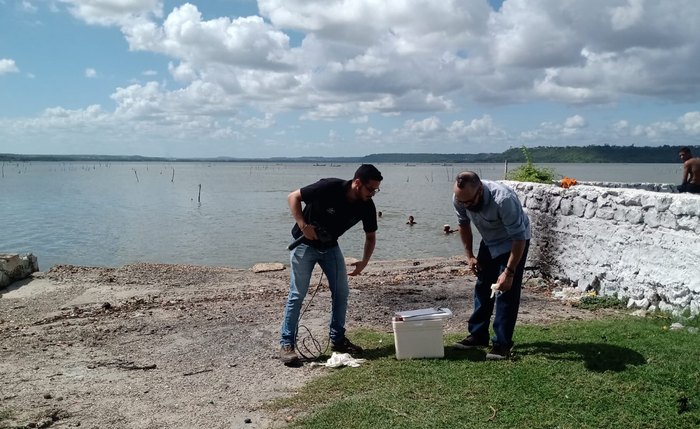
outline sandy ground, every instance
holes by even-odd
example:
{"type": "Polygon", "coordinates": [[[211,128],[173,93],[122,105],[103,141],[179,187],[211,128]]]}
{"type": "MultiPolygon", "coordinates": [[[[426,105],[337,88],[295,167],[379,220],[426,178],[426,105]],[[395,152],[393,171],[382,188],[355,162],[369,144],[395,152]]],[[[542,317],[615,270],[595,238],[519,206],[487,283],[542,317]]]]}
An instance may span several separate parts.
{"type": "MultiPolygon", "coordinates": [[[[0,427],[163,428],[249,428],[282,427],[295,417],[295,410],[271,411],[263,405],[273,399],[294,394],[307,380],[333,370],[306,365],[294,368],[284,366],[277,360],[279,327],[288,287],[289,269],[265,272],[215,267],[139,264],[118,268],[58,266],[1,290],[0,307],[0,427]]],[[[391,332],[391,317],[396,311],[438,306],[450,308],[455,316],[446,322],[445,332],[465,332],[467,318],[471,310],[471,288],[475,281],[460,258],[440,258],[424,260],[372,261],[361,276],[352,278],[347,327],[352,340],[352,329],[362,327],[391,332]]],[[[578,309],[552,298],[542,280],[530,279],[524,290],[519,323],[546,323],[567,319],[588,319],[596,314],[578,309]]],[[[325,346],[331,297],[324,281],[302,321],[325,346]]],[[[313,278],[313,291],[320,277],[317,273],[313,278]]]]}

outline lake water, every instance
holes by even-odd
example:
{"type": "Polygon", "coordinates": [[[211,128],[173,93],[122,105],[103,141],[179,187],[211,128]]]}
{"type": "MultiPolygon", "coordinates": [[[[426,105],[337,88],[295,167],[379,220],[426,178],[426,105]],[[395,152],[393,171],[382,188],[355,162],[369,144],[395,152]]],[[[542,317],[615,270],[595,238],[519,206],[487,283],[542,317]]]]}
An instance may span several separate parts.
{"type": "MultiPolygon", "coordinates": [[[[33,253],[38,257],[40,269],[45,270],[56,264],[111,266],[142,262],[214,265],[247,268],[258,262],[288,262],[287,246],[293,221],[285,200],[289,192],[324,177],[351,178],[358,164],[348,164],[319,166],[299,163],[169,163],[30,162],[2,164],[0,219],[1,223],[0,252],[33,253]]],[[[379,260],[459,255],[463,253],[458,234],[445,236],[442,232],[443,224],[458,225],[451,205],[452,181],[459,171],[471,169],[486,179],[502,179],[503,164],[406,165],[377,164],[384,177],[380,192],[374,198],[377,209],[384,214],[379,220],[378,242],[372,260],[379,260]],[[418,223],[412,227],[405,224],[408,215],[413,215],[418,223]]],[[[681,175],[680,164],[538,164],[553,168],[558,175],[593,181],[679,183],[681,175]]],[[[346,257],[361,258],[364,236],[360,224],[341,237],[341,247],[346,257]]]]}

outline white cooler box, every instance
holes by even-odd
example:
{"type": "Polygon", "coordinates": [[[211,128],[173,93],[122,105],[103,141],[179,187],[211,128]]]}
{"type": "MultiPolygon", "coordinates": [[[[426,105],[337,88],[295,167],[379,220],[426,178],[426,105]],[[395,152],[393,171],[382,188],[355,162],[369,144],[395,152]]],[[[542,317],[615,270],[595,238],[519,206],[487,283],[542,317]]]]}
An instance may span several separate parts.
{"type": "Polygon", "coordinates": [[[429,308],[395,313],[392,322],[397,359],[424,358],[444,358],[443,331],[443,320],[452,316],[451,310],[442,308],[429,308]]]}

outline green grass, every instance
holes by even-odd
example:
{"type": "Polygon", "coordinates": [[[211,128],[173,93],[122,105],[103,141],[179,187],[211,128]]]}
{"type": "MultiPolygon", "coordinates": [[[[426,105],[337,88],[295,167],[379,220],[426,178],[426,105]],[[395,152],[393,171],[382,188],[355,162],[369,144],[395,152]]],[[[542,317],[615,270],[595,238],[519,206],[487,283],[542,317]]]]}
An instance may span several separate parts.
{"type": "Polygon", "coordinates": [[[594,310],[608,308],[616,308],[621,309],[625,308],[627,303],[626,300],[621,300],[614,296],[599,296],[585,296],[581,298],[579,302],[572,303],[574,307],[576,307],[590,310],[594,310]]]}
{"type": "MultiPolygon", "coordinates": [[[[274,408],[292,408],[300,413],[291,427],[318,428],[672,428],[697,428],[700,423],[700,334],[686,330],[669,331],[670,320],[667,316],[643,318],[628,318],[568,323],[546,327],[520,325],[516,331],[514,360],[498,362],[485,361],[484,350],[463,351],[447,346],[444,359],[395,360],[392,335],[365,331],[352,333],[351,338],[367,348],[368,362],[357,368],[342,368],[310,383],[296,397],[274,402],[274,408]]],[[[446,345],[458,340],[461,336],[447,336],[446,345]]],[[[683,324],[698,326],[698,318],[683,324]]]]}

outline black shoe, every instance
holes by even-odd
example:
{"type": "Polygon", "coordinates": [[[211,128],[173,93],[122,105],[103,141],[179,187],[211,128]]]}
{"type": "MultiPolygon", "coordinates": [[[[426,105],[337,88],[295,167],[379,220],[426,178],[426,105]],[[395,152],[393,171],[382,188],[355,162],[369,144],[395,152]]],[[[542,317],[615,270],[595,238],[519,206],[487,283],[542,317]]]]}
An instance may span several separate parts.
{"type": "Polygon", "coordinates": [[[486,357],[487,360],[506,360],[510,358],[511,354],[511,348],[509,347],[497,345],[493,345],[493,346],[487,354],[486,357]]]}
{"type": "Polygon", "coordinates": [[[483,348],[488,346],[488,340],[484,340],[486,341],[476,339],[474,336],[470,335],[462,340],[454,344],[455,348],[466,350],[468,349],[483,348]]]}
{"type": "Polygon", "coordinates": [[[280,349],[280,360],[286,365],[290,365],[295,364],[299,362],[299,358],[294,349],[294,346],[290,345],[282,345],[280,349]]]}
{"type": "Polygon", "coordinates": [[[361,347],[351,343],[348,339],[344,337],[343,340],[337,343],[331,343],[331,351],[342,353],[356,354],[360,354],[364,351],[361,347]]]}

